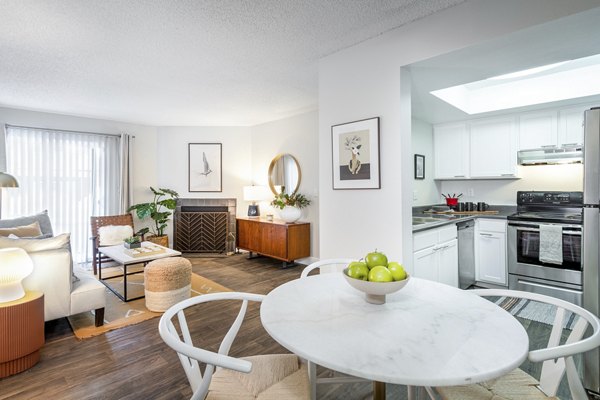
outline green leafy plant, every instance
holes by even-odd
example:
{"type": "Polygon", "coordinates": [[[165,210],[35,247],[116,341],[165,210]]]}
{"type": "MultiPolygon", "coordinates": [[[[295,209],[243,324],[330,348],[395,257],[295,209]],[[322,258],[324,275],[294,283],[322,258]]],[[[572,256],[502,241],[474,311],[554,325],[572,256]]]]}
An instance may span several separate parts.
{"type": "Polygon", "coordinates": [[[271,205],[280,209],[284,209],[287,205],[288,206],[296,207],[301,209],[311,204],[311,201],[303,195],[299,193],[294,193],[290,195],[282,192],[276,195],[274,199],[271,203],[271,205]]]}
{"type": "Polygon", "coordinates": [[[132,237],[125,238],[124,241],[125,243],[132,244],[140,243],[141,242],[141,238],[138,236],[130,236],[132,237]]]}
{"type": "MultiPolygon", "coordinates": [[[[131,206],[127,211],[135,211],[139,219],[142,220],[149,217],[154,221],[154,229],[151,231],[157,236],[164,236],[164,231],[167,226],[168,219],[172,214],[171,210],[176,209],[177,200],[179,197],[178,193],[170,189],[160,188],[158,190],[151,187],[150,188],[154,195],[154,198],[152,202],[136,204],[131,206]]],[[[143,235],[151,230],[147,228],[144,228],[136,233],[136,235],[143,235]]]]}

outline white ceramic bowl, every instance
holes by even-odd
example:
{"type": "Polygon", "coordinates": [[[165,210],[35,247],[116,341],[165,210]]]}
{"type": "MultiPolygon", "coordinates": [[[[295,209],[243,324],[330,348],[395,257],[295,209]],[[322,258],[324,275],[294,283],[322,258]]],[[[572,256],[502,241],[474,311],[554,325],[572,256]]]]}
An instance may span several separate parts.
{"type": "Polygon", "coordinates": [[[373,304],[384,304],[386,295],[399,291],[407,284],[411,276],[407,274],[407,278],[401,281],[385,282],[378,282],[364,281],[347,276],[347,268],[343,270],[343,275],[347,282],[354,288],[366,294],[366,301],[373,304]]]}

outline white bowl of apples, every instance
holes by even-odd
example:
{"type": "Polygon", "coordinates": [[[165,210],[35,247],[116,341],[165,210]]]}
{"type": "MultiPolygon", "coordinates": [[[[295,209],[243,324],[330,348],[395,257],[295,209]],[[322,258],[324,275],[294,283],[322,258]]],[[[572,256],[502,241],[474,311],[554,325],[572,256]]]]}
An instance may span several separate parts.
{"type": "Polygon", "coordinates": [[[375,251],[366,255],[363,261],[355,261],[350,263],[343,271],[343,275],[347,282],[354,288],[366,294],[366,301],[372,304],[384,304],[386,300],[386,295],[393,293],[405,287],[410,278],[400,263],[396,262],[388,262],[387,257],[383,253],[375,251]]]}

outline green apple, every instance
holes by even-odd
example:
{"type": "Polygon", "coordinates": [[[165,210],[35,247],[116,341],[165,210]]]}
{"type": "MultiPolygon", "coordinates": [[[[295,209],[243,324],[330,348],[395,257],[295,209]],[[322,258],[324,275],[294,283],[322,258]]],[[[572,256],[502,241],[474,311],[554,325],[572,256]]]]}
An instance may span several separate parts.
{"type": "Polygon", "coordinates": [[[394,280],[394,281],[398,281],[406,279],[407,275],[407,274],[403,267],[400,263],[393,261],[394,262],[389,262],[387,267],[388,269],[391,273],[394,280]]]}
{"type": "Polygon", "coordinates": [[[370,269],[376,266],[387,266],[388,260],[387,261],[387,256],[381,252],[376,251],[369,253],[365,256],[365,261],[369,269],[370,269]]]}
{"type": "Polygon", "coordinates": [[[349,277],[365,281],[367,280],[369,272],[369,268],[368,268],[366,263],[358,261],[354,261],[349,264],[347,268],[347,274],[349,277]]]}
{"type": "Polygon", "coordinates": [[[392,282],[393,278],[391,272],[384,266],[380,265],[378,266],[374,266],[369,272],[368,276],[368,280],[374,282],[392,282]]]}

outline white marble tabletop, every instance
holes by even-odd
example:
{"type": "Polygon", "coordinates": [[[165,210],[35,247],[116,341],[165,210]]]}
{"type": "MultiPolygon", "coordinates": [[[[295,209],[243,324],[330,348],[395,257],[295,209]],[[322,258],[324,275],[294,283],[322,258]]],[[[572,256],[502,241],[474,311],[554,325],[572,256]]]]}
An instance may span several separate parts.
{"type": "Polygon", "coordinates": [[[475,383],[501,376],[519,366],[526,358],[529,344],[527,334],[519,322],[507,312],[491,302],[472,293],[435,282],[414,278],[400,291],[387,296],[387,302],[382,305],[369,304],[364,299],[364,294],[349,286],[340,273],[311,276],[286,283],[270,292],[261,305],[261,320],[268,333],[283,346],[298,355],[330,369],[371,380],[414,386],[442,386],[475,383]]]}
{"type": "Polygon", "coordinates": [[[154,253],[146,256],[132,257],[125,252],[126,249],[123,244],[111,246],[103,246],[98,249],[101,253],[109,257],[119,263],[125,265],[141,263],[161,258],[180,256],[181,252],[149,242],[142,242],[142,247],[162,248],[165,251],[161,253],[154,253]]]}

